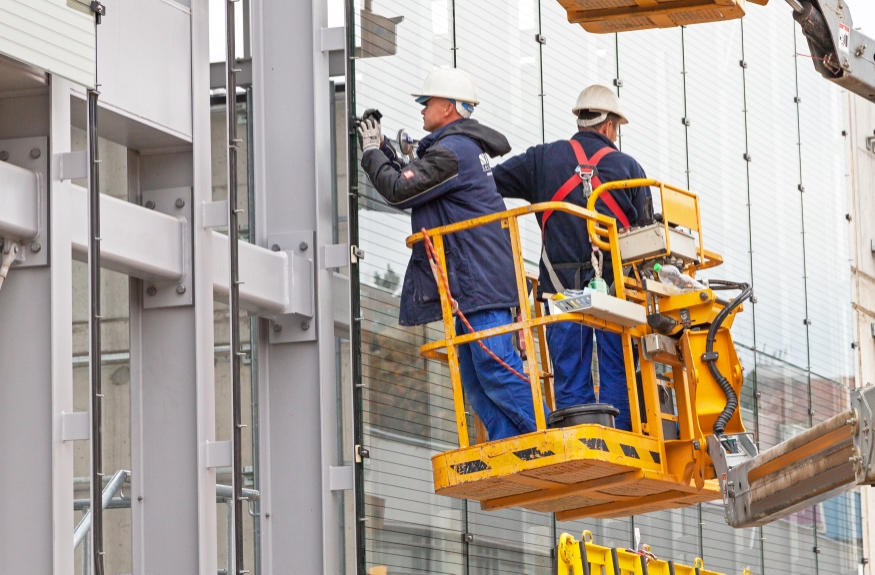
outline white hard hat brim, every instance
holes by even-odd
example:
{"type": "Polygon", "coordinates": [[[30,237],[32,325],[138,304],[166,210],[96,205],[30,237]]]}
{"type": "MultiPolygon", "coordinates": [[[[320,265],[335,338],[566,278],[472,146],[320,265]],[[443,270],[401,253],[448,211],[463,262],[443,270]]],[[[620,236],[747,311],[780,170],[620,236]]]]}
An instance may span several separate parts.
{"type": "MultiPolygon", "coordinates": [[[[620,117],[620,125],[625,125],[629,123],[629,122],[625,115],[612,110],[603,110],[591,109],[588,111],[597,112],[608,113],[612,113],[620,117]]],[[[572,111],[575,116],[578,116],[580,111],[584,108],[576,108],[572,110],[572,111]]]]}
{"type": "Polygon", "coordinates": [[[423,99],[420,103],[424,103],[427,99],[435,97],[445,98],[445,99],[463,102],[468,103],[474,105],[479,105],[479,100],[472,101],[459,99],[458,97],[451,96],[438,93],[430,94],[415,93],[411,93],[411,95],[418,100],[423,99]]]}

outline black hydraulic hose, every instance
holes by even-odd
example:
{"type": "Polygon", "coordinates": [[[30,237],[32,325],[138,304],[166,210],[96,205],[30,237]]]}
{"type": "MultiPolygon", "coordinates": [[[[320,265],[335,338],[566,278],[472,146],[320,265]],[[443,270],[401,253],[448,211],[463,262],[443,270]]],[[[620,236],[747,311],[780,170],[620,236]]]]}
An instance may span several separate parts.
{"type": "MultiPolygon", "coordinates": [[[[742,289],[741,294],[719,312],[709,328],[706,343],[706,351],[701,358],[707,363],[709,371],[727,397],[727,403],[723,410],[716,420],[713,427],[713,433],[717,438],[724,434],[725,426],[730,420],[738,406],[738,398],[731,384],[722,374],[717,367],[718,354],[714,353],[713,349],[717,333],[723,322],[735,309],[752,296],[753,292],[752,286],[746,283],[733,284],[736,289],[742,289]]],[[[729,282],[712,280],[708,283],[723,286],[733,285],[729,282]]]]}

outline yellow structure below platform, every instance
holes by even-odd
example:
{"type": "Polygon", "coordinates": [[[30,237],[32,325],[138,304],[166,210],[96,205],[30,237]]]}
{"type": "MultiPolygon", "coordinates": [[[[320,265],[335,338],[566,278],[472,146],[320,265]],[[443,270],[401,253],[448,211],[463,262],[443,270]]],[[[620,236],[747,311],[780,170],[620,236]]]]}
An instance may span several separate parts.
{"type": "Polygon", "coordinates": [[[570,520],[582,517],[611,518],[688,506],[697,503],[719,499],[721,495],[716,480],[704,481],[697,486],[691,466],[686,478],[664,473],[665,456],[657,440],[632,433],[595,425],[581,425],[573,427],[535,432],[502,441],[490,442],[439,454],[432,458],[436,494],[481,501],[482,509],[493,510],[508,507],[520,507],[541,512],[556,512],[558,520],[570,520]]]}
{"type": "MultiPolygon", "coordinates": [[[[704,562],[701,558],[694,558],[693,567],[659,559],[652,553],[648,545],[642,545],[643,551],[636,551],[629,549],[604,547],[593,543],[592,533],[584,530],[581,541],[577,541],[574,537],[567,533],[561,535],[557,550],[558,575],[587,575],[594,573],[609,575],[723,575],[716,572],[705,569],[704,562]]],[[[743,575],[750,575],[750,569],[744,569],[743,575]]]]}
{"type": "Polygon", "coordinates": [[[665,28],[738,19],[744,16],[747,3],[766,5],[769,0],[558,0],[568,14],[568,22],[578,23],[587,31],[593,33],[612,33],[657,28],[665,28]]]}

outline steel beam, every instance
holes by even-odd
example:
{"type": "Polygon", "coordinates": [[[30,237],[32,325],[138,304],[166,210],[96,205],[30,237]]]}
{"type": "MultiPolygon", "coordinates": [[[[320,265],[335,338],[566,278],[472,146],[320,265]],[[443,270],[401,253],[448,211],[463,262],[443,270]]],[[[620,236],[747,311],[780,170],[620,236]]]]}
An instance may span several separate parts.
{"type": "MultiPolygon", "coordinates": [[[[102,225],[101,259],[103,267],[157,284],[179,282],[186,272],[184,247],[188,239],[183,235],[188,229],[180,219],[125,201],[103,195],[101,199],[101,210],[104,215],[102,225]]],[[[290,262],[288,253],[275,251],[240,241],[241,306],[246,310],[261,315],[295,313],[312,316],[312,261],[295,255],[290,262]]],[[[226,301],[228,294],[228,235],[209,230],[206,235],[211,243],[211,268],[213,272],[213,293],[216,301],[226,301]]],[[[71,186],[72,249],[74,259],[85,261],[87,257],[87,190],[78,186],[71,186]]],[[[0,221],[0,236],[4,224],[0,221]]]]}
{"type": "MultiPolygon", "coordinates": [[[[38,573],[72,573],[74,569],[72,544],[73,512],[73,444],[62,440],[62,412],[73,412],[72,358],[72,268],[67,220],[68,198],[63,181],[50,180],[51,189],[49,211],[56,226],[41,250],[51,254],[51,266],[14,267],[0,290],[0,365],[0,491],[15,491],[16,496],[6,499],[0,527],[0,556],[5,572],[38,573]]],[[[49,136],[53,155],[70,150],[69,104],[70,84],[65,80],[53,78],[49,98],[35,97],[29,100],[21,121],[39,130],[46,127],[41,136],[49,136]]]]}
{"type": "MultiPolygon", "coordinates": [[[[191,575],[214,575],[217,571],[216,471],[207,466],[207,444],[216,440],[214,349],[213,259],[211,230],[203,227],[203,209],[193,209],[189,237],[192,247],[193,305],[146,309],[143,300],[144,281],[131,280],[130,314],[131,374],[131,422],[132,574],[191,575]]],[[[185,187],[192,190],[192,207],[211,200],[208,28],[208,0],[191,0],[191,84],[192,150],[142,156],[131,150],[128,156],[130,210],[152,211],[139,206],[146,191],[185,187]]],[[[175,246],[161,257],[161,272],[179,272],[181,246],[175,246]]],[[[168,215],[139,213],[142,217],[169,224],[168,215]]],[[[178,234],[168,232],[168,237],[177,238],[178,234]]]]}
{"type": "MultiPolygon", "coordinates": [[[[337,444],[337,401],[333,316],[332,271],[315,265],[315,307],[309,330],[315,330],[316,339],[291,343],[270,343],[268,322],[260,321],[258,354],[259,445],[262,546],[262,573],[339,573],[341,494],[330,490],[330,467],[340,464],[337,444]]],[[[316,241],[307,251],[318,256],[322,246],[333,243],[329,54],[321,51],[321,30],[328,24],[325,0],[284,1],[280,0],[252,0],[252,24],[253,138],[256,244],[270,247],[269,237],[312,230],[316,241]]]]}

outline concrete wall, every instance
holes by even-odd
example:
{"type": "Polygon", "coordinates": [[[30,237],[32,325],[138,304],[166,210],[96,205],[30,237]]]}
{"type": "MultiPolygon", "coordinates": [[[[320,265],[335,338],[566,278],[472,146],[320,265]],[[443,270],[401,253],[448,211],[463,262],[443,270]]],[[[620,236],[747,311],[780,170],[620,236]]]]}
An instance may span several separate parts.
{"type": "MultiPolygon", "coordinates": [[[[846,94],[847,134],[849,208],[851,244],[851,265],[855,324],[856,372],[858,384],[864,386],[875,384],[875,151],[875,139],[870,140],[867,149],[867,139],[875,138],[875,106],[852,94],[846,94]]],[[[869,560],[863,570],[868,575],[875,574],[872,559],[875,546],[875,489],[866,486],[862,491],[862,505],[864,537],[864,557],[869,560]]]]}

